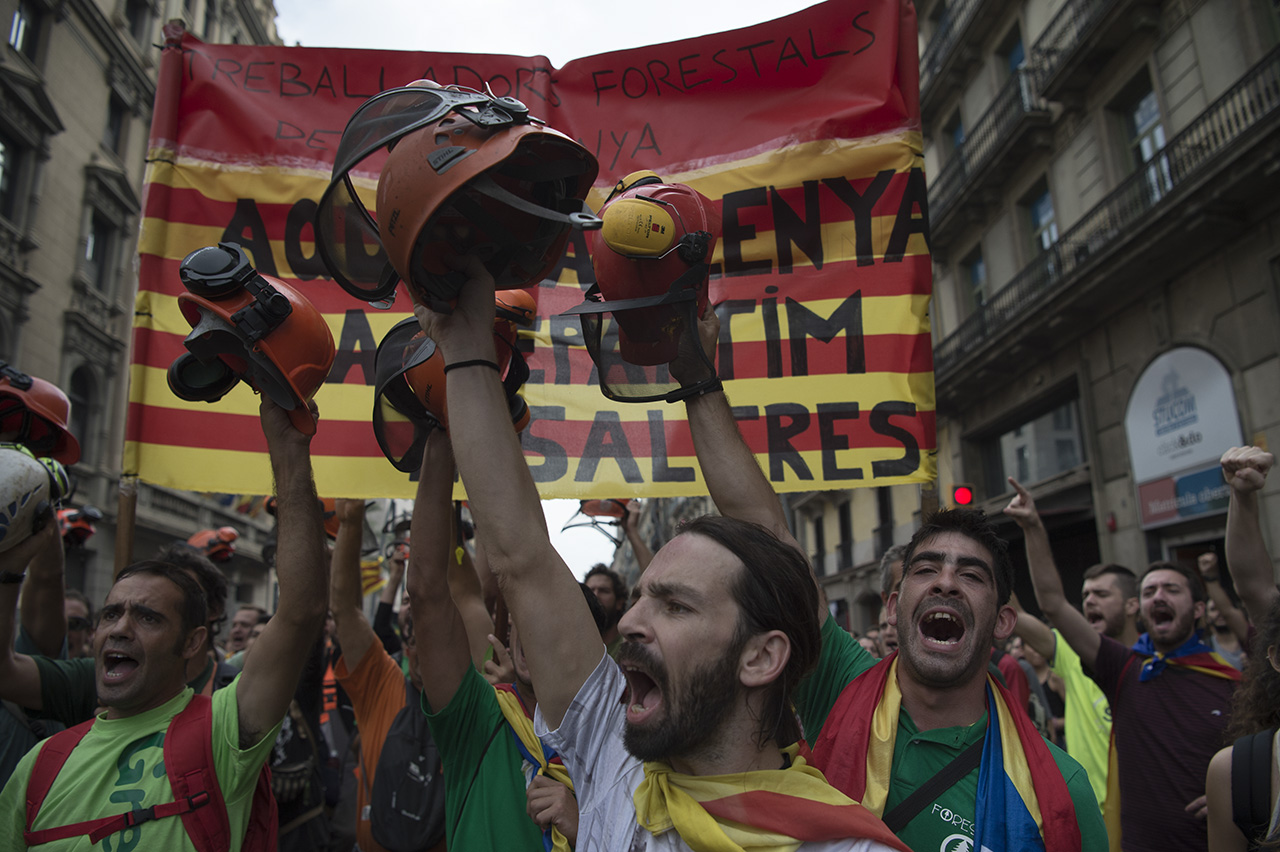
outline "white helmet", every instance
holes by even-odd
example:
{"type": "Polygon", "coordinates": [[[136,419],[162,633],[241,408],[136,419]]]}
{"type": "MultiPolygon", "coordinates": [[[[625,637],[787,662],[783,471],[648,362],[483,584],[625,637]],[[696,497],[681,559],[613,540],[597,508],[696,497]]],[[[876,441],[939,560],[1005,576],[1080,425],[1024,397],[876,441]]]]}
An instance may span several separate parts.
{"type": "Polygon", "coordinates": [[[69,491],[67,475],[61,464],[51,459],[38,459],[22,445],[0,442],[0,553],[11,549],[52,521],[51,508],[69,491]]]}

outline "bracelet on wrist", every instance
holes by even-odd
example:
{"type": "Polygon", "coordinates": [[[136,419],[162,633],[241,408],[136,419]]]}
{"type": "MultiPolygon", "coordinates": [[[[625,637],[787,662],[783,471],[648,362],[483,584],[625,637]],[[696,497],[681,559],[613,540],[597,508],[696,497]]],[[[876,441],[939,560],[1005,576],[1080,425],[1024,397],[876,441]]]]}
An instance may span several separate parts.
{"type": "Polygon", "coordinates": [[[443,368],[443,373],[447,374],[452,370],[475,366],[484,366],[490,368],[496,372],[501,372],[500,367],[494,362],[487,359],[470,359],[447,364],[443,368]]]}

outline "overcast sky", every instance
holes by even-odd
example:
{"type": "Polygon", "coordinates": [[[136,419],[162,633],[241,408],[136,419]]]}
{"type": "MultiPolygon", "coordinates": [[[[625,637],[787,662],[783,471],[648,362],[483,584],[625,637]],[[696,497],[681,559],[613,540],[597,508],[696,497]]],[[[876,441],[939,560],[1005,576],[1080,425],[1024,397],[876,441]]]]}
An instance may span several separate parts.
{"type": "MultiPolygon", "coordinates": [[[[589,2],[585,0],[541,0],[537,2],[494,0],[448,3],[437,0],[275,0],[278,33],[286,45],[546,56],[558,68],[574,59],[621,49],[644,46],[753,25],[815,5],[811,0],[736,0],[732,3],[682,0],[645,0],[639,3],[589,2]]],[[[589,527],[560,532],[562,526],[578,508],[578,500],[543,501],[552,541],[579,578],[596,562],[611,563],[615,547],[604,535],[589,527]]]]}

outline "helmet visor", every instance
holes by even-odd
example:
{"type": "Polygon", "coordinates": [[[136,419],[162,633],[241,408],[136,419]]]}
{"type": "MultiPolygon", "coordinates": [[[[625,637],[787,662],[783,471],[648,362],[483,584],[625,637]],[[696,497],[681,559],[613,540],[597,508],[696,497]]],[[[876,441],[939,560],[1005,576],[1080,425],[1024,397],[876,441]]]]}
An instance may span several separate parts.
{"type": "Polygon", "coordinates": [[[406,373],[410,370],[423,364],[436,355],[437,348],[433,340],[420,333],[417,321],[411,318],[397,323],[380,342],[375,358],[375,399],[373,411],[373,429],[380,448],[385,456],[397,470],[410,473],[417,471],[421,465],[426,439],[432,429],[441,426],[439,418],[429,411],[410,385],[406,373]]]}
{"type": "Polygon", "coordinates": [[[580,315],[586,345],[599,374],[601,391],[606,397],[622,402],[676,402],[697,393],[717,380],[713,362],[702,347],[698,334],[697,295],[694,290],[685,289],[654,298],[644,298],[607,302],[600,300],[597,288],[593,287],[584,303],[568,311],[580,315]]]}
{"type": "Polygon", "coordinates": [[[385,155],[384,149],[405,135],[435,123],[451,110],[491,103],[491,97],[474,91],[460,91],[409,86],[390,90],[374,96],[357,109],[344,130],[335,159],[330,183],[320,201],[315,220],[317,247],[329,273],[347,292],[358,298],[374,301],[388,298],[393,293],[398,280],[388,263],[379,241],[377,223],[360,198],[352,174],[353,170],[375,154],[381,155],[364,166],[370,182],[375,181],[385,155]]]}

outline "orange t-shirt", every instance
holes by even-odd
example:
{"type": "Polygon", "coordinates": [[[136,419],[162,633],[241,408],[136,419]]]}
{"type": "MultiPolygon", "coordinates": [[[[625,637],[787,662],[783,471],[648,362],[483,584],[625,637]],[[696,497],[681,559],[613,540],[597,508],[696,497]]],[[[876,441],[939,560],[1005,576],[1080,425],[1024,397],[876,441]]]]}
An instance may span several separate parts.
{"type": "Polygon", "coordinates": [[[386,652],[380,642],[374,641],[352,672],[348,671],[344,656],[334,663],[334,672],[338,681],[352,701],[356,722],[361,738],[361,762],[356,768],[357,814],[356,833],[358,845],[363,852],[387,852],[373,839],[370,821],[366,814],[369,793],[372,789],[374,774],[387,734],[394,719],[405,704],[406,694],[405,678],[399,666],[386,652]]]}

